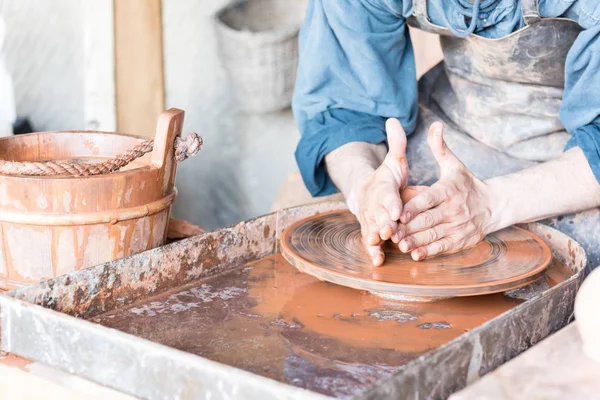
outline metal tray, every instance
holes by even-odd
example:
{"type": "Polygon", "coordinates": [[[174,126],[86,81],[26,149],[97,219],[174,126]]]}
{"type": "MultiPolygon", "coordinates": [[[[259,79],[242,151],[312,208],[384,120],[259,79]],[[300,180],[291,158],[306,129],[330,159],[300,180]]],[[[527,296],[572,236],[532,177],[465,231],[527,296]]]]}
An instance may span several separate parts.
{"type": "MultiPolygon", "coordinates": [[[[0,310],[1,350],[20,355],[86,378],[140,398],[154,399],[241,398],[272,399],[320,399],[328,396],[274,380],[93,323],[90,319],[156,295],[242,266],[278,252],[278,239],[283,229],[301,218],[346,207],[341,203],[322,203],[282,211],[177,242],[167,246],[8,292],[0,295],[0,310]]],[[[570,278],[546,290],[535,292],[519,305],[441,346],[425,353],[349,397],[365,399],[388,398],[444,398],[512,358],[567,324],[572,312],[575,295],[582,280],[586,257],[582,247],[562,233],[541,224],[529,224],[524,227],[540,235],[552,247],[554,256],[564,262],[573,273],[570,278]]]]}

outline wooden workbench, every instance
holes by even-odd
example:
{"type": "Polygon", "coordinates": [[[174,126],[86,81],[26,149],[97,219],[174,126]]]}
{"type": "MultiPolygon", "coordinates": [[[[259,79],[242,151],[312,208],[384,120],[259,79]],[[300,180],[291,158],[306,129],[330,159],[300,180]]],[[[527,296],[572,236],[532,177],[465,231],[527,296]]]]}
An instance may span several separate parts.
{"type": "Polygon", "coordinates": [[[106,399],[117,400],[134,400],[134,398],[87,380],[14,355],[0,352],[0,400],[36,400],[42,398],[46,400],[62,400],[66,399],[81,400],[102,400],[106,399]]]}
{"type": "Polygon", "coordinates": [[[463,390],[451,396],[449,400],[506,400],[510,399],[547,400],[573,400],[582,399],[587,400],[600,399],[600,364],[586,357],[582,350],[582,343],[576,324],[573,323],[559,331],[463,390]]]}

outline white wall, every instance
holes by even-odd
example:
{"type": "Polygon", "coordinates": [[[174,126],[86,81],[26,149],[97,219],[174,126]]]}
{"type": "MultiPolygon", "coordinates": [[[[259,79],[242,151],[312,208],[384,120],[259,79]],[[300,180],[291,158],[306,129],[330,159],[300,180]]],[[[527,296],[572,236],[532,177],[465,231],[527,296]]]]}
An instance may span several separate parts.
{"type": "Polygon", "coordinates": [[[84,66],[84,2],[76,0],[0,0],[0,11],[6,22],[7,34],[5,46],[7,64],[13,78],[18,116],[29,116],[37,130],[80,129],[83,125],[84,103],[83,86],[84,66]]]}
{"type": "Polygon", "coordinates": [[[184,131],[195,131],[204,137],[205,147],[197,157],[188,160],[179,167],[177,184],[180,194],[175,207],[175,215],[210,228],[231,223],[268,212],[270,205],[286,175],[295,168],[293,153],[298,137],[292,115],[289,111],[262,116],[243,114],[238,110],[231,96],[227,78],[218,58],[212,16],[227,1],[217,0],[163,0],[163,21],[165,65],[166,100],[167,107],[176,107],[186,110],[186,121],[184,131]]]}
{"type": "MultiPolygon", "coordinates": [[[[205,148],[199,155],[180,165],[177,182],[179,193],[174,212],[177,217],[184,218],[209,229],[229,224],[267,212],[284,177],[295,168],[293,153],[298,137],[291,113],[286,111],[265,116],[246,115],[238,111],[230,96],[227,78],[219,63],[211,15],[227,1],[213,0],[163,0],[163,9],[166,103],[167,107],[177,107],[186,110],[186,123],[183,131],[194,131],[204,136],[205,148]]],[[[0,10],[6,21],[8,32],[6,47],[8,63],[15,84],[18,115],[30,116],[36,130],[54,130],[81,129],[85,127],[85,47],[86,2],[100,0],[0,0],[0,10]]]]}

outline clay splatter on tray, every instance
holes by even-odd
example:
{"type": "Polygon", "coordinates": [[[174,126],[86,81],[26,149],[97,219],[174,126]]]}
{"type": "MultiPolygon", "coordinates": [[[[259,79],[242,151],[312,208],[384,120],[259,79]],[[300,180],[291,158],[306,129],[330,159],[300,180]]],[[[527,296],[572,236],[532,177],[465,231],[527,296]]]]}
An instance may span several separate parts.
{"type": "MultiPolygon", "coordinates": [[[[389,377],[399,368],[422,354],[443,344],[519,304],[522,293],[515,293],[513,298],[500,294],[445,300],[434,303],[418,303],[391,301],[356,290],[320,281],[295,269],[278,254],[248,265],[195,283],[93,319],[103,325],[286,383],[336,397],[346,397],[358,394],[376,382],[389,377]]],[[[569,277],[560,262],[555,260],[542,281],[525,294],[528,298],[569,277]]]]}

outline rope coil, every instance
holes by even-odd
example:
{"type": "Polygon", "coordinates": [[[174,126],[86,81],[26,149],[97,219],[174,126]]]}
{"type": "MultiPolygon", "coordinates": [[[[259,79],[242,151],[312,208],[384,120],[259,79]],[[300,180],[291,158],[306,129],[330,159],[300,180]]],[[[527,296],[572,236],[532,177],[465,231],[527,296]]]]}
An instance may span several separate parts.
{"type": "MultiPolygon", "coordinates": [[[[106,160],[100,163],[91,163],[76,161],[46,161],[42,162],[24,161],[12,161],[0,160],[0,174],[11,175],[36,176],[88,176],[108,174],[119,170],[133,161],[145,155],[153,150],[154,140],[150,139],[141,143],[112,158],[106,160]]],[[[177,162],[181,162],[190,157],[198,153],[201,149],[203,142],[202,137],[195,133],[190,133],[183,139],[176,137],[174,143],[174,157],[177,162]]]]}

